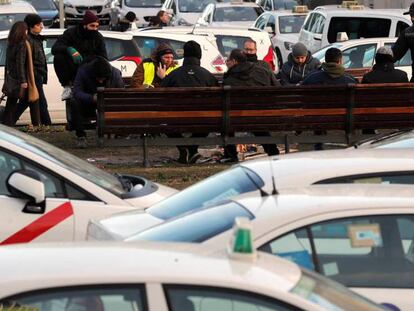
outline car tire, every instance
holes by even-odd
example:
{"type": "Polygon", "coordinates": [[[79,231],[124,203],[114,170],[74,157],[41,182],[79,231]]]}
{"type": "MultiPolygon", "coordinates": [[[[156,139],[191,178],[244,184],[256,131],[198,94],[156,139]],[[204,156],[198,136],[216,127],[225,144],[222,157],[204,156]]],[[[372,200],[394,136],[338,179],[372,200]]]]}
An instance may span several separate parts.
{"type": "Polygon", "coordinates": [[[279,49],[276,49],[276,54],[278,63],[278,67],[280,71],[281,70],[283,63],[283,61],[281,53],[279,49]]]}

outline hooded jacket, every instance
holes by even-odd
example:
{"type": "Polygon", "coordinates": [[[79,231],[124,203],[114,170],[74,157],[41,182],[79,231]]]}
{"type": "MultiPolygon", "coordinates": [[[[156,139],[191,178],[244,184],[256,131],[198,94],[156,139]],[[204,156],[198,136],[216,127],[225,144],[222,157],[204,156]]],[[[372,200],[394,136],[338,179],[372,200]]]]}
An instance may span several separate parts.
{"type": "Polygon", "coordinates": [[[350,83],[355,84],[359,82],[353,77],[345,73],[345,69],[342,65],[335,63],[323,63],[320,68],[320,69],[311,73],[306,77],[302,83],[304,85],[335,85],[346,84],[350,83]]]}
{"type": "Polygon", "coordinates": [[[394,64],[391,62],[380,64],[375,64],[370,72],[366,73],[363,77],[361,83],[365,84],[380,83],[402,83],[409,82],[407,75],[404,71],[394,68],[394,64]]]}
{"type": "MultiPolygon", "coordinates": [[[[156,68],[159,66],[160,60],[157,56],[159,51],[172,48],[166,43],[162,43],[151,53],[151,57],[144,59],[136,69],[133,74],[129,88],[143,88],[143,84],[145,79],[145,70],[146,64],[151,63],[154,65],[154,76],[151,84],[155,87],[159,87],[161,83],[161,79],[156,75],[156,68]]],[[[174,61],[172,65],[167,69],[167,75],[172,71],[178,67],[177,63],[174,61]]]]}
{"type": "Polygon", "coordinates": [[[276,77],[281,80],[280,81],[282,85],[296,85],[305,79],[305,77],[312,72],[318,69],[321,65],[320,61],[313,57],[309,51],[305,63],[302,65],[297,64],[294,60],[291,52],[288,56],[288,61],[283,64],[281,69],[276,77]]]}
{"type": "Polygon", "coordinates": [[[269,73],[269,71],[267,71],[261,66],[251,62],[244,62],[236,65],[230,68],[224,75],[223,83],[224,85],[239,86],[273,86],[272,78],[269,73]]]}

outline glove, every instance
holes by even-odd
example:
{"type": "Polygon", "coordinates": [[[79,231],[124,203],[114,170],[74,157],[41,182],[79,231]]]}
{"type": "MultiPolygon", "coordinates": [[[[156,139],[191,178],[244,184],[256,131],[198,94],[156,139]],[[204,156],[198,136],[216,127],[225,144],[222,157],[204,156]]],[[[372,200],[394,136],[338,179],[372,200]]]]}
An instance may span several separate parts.
{"type": "Polygon", "coordinates": [[[67,51],[72,58],[73,62],[77,65],[80,65],[82,63],[83,59],[82,55],[74,48],[73,47],[69,47],[68,46],[67,51]]]}

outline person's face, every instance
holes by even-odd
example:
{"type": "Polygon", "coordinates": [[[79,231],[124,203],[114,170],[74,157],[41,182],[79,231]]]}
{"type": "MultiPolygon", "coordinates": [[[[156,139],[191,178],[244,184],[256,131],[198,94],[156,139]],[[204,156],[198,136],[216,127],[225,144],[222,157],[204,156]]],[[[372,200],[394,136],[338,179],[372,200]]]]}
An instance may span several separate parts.
{"type": "Polygon", "coordinates": [[[244,45],[244,50],[245,54],[253,55],[257,54],[257,49],[254,43],[252,42],[246,42],[244,45]]]}
{"type": "Polygon", "coordinates": [[[298,65],[302,65],[306,62],[306,58],[308,57],[304,56],[294,56],[293,58],[296,64],[297,63],[298,65]]]}
{"type": "Polygon", "coordinates": [[[229,69],[236,65],[236,61],[234,59],[228,58],[226,60],[226,64],[228,68],[229,69]]]}
{"type": "Polygon", "coordinates": [[[97,31],[99,27],[99,23],[97,22],[92,22],[94,23],[90,23],[85,26],[86,30],[93,31],[97,31]]]}
{"type": "Polygon", "coordinates": [[[33,34],[40,34],[40,33],[44,27],[43,23],[41,23],[43,22],[39,23],[33,26],[30,30],[33,34]]]}
{"type": "Polygon", "coordinates": [[[165,11],[162,16],[160,18],[162,22],[168,24],[170,18],[169,16],[165,11]]]}
{"type": "Polygon", "coordinates": [[[174,58],[173,54],[166,54],[162,56],[161,57],[161,63],[166,66],[169,67],[173,64],[174,58]]]}

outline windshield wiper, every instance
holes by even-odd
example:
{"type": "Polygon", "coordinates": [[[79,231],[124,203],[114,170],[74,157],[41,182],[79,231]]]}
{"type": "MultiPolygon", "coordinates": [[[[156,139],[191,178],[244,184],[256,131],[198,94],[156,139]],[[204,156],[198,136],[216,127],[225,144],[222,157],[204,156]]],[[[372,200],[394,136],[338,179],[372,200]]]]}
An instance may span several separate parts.
{"type": "Polygon", "coordinates": [[[128,179],[124,177],[120,174],[119,173],[115,173],[114,175],[120,182],[124,190],[126,190],[128,192],[132,190],[133,186],[132,182],[128,179]]]}

